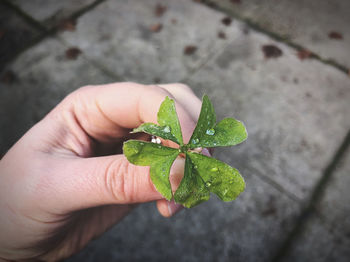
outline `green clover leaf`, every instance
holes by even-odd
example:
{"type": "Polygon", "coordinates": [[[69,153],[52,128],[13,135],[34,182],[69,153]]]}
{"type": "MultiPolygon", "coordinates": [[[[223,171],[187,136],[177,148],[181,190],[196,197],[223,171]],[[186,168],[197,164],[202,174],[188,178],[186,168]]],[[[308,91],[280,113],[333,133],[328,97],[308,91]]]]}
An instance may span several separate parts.
{"type": "Polygon", "coordinates": [[[238,144],[244,141],[247,137],[247,132],[245,127],[243,123],[237,120],[232,118],[228,118],[224,119],[217,124],[216,123],[216,117],[214,109],[208,97],[209,96],[204,95],[203,98],[202,108],[200,114],[196,127],[191,137],[190,142],[190,148],[205,147],[209,147],[232,146],[238,144]]]}
{"type": "Polygon", "coordinates": [[[181,146],[183,145],[183,141],[181,129],[179,121],[177,115],[174,101],[167,96],[162,103],[159,109],[157,117],[158,125],[150,123],[145,123],[140,126],[132,131],[132,133],[140,132],[144,132],[151,135],[158,136],[164,139],[173,141],[181,146]]]}
{"type": "Polygon", "coordinates": [[[156,188],[166,199],[170,200],[172,197],[172,193],[169,178],[170,169],[172,164],[178,155],[180,150],[172,148],[163,146],[158,144],[147,142],[143,142],[136,140],[130,140],[125,142],[123,147],[123,151],[129,162],[141,166],[150,166],[150,177],[156,188]]]}
{"type": "Polygon", "coordinates": [[[161,105],[158,114],[158,125],[151,123],[145,123],[133,130],[133,133],[139,132],[143,132],[169,140],[179,144],[180,149],[172,148],[153,143],[143,141],[131,140],[124,142],[123,151],[130,163],[143,166],[150,166],[150,177],[156,188],[165,198],[169,200],[173,198],[175,202],[180,203],[186,207],[190,208],[202,202],[209,200],[211,191],[224,201],[233,201],[240,193],[244,191],[245,183],[238,170],[216,159],[191,151],[191,149],[202,147],[209,147],[230,146],[238,144],[244,141],[247,137],[247,132],[243,123],[232,118],[226,118],[216,124],[216,116],[213,106],[208,97],[204,94],[200,115],[195,129],[191,137],[189,144],[184,145],[179,121],[176,112],[175,104],[173,100],[167,97],[161,105]],[[169,178],[170,169],[174,161],[181,152],[186,156],[184,176],[179,186],[174,195],[173,195],[169,178]]]}

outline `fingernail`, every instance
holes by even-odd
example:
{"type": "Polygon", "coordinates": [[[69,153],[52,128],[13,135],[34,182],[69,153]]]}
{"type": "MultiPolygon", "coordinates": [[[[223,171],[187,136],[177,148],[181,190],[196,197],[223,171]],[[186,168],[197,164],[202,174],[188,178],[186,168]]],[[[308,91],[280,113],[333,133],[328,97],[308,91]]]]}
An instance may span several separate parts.
{"type": "Polygon", "coordinates": [[[203,148],[202,153],[204,155],[211,157],[211,154],[207,148],[203,148]]]}
{"type": "Polygon", "coordinates": [[[183,209],[183,206],[180,204],[175,203],[174,200],[170,200],[172,201],[168,202],[168,208],[170,215],[171,216],[178,212],[182,209],[183,209]]]}

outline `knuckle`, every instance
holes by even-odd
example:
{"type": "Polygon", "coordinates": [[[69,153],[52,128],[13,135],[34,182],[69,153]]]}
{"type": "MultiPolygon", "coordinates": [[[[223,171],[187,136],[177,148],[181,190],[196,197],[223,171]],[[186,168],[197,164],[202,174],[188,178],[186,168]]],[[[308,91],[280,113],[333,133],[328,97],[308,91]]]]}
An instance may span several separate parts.
{"type": "Polygon", "coordinates": [[[192,92],[192,90],[188,85],[181,83],[175,83],[175,84],[178,89],[182,89],[183,91],[192,92]]]}
{"type": "Polygon", "coordinates": [[[112,197],[113,201],[120,202],[133,202],[133,193],[134,183],[132,173],[136,167],[132,166],[128,161],[113,160],[109,165],[106,170],[105,175],[105,183],[107,191],[112,197]]]}
{"type": "Polygon", "coordinates": [[[85,85],[87,86],[83,86],[75,90],[66,97],[74,97],[78,96],[82,93],[84,93],[89,90],[96,87],[97,86],[89,85],[85,85]]]}
{"type": "Polygon", "coordinates": [[[155,95],[160,96],[164,98],[167,96],[168,96],[168,97],[173,99],[174,98],[171,92],[170,92],[162,87],[155,85],[149,85],[151,86],[147,86],[148,90],[148,91],[152,91],[155,95]]]}

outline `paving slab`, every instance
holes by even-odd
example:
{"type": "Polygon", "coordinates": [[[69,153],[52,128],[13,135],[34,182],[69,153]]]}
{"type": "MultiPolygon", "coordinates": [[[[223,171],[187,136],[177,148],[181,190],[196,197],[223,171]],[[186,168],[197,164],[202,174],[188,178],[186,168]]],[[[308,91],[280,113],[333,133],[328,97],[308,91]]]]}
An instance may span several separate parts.
{"type": "Polygon", "coordinates": [[[18,76],[18,80],[0,87],[0,105],[8,114],[0,117],[3,140],[7,146],[42,116],[69,92],[82,85],[114,81],[104,71],[126,80],[132,80],[146,83],[179,81],[184,78],[199,96],[206,92],[213,100],[219,119],[230,115],[246,122],[250,138],[244,144],[224,150],[217,150],[216,157],[238,168],[246,180],[247,190],[233,203],[223,203],[213,196],[210,201],[170,219],[160,218],[153,204],[143,205],[99,239],[93,242],[81,252],[66,261],[145,261],[270,261],[284,239],[295,225],[296,221],[314,186],[350,127],[350,117],[347,113],[347,103],[350,99],[349,80],[344,74],[331,67],[312,60],[300,61],[289,47],[275,42],[262,34],[248,30],[244,24],[236,21],[227,26],[222,23],[223,14],[191,1],[161,1],[168,9],[160,18],[153,13],[157,1],[107,1],[77,20],[77,31],[60,33],[58,37],[63,43],[54,39],[49,39],[21,55],[9,68],[18,76]],[[66,48],[75,46],[84,52],[74,60],[68,60],[65,56],[66,48]],[[195,45],[199,48],[191,55],[183,55],[183,48],[188,45],[195,45]],[[262,49],[262,45],[270,45],[269,49],[275,58],[265,59],[262,49]],[[149,32],[149,26],[162,22],[163,28],[158,32],[149,32]],[[227,39],[217,38],[218,31],[224,31],[227,39]]]}
{"type": "Polygon", "coordinates": [[[65,46],[56,39],[52,38],[44,41],[25,52],[6,68],[0,76],[2,80],[0,83],[0,106],[1,110],[0,115],[0,154],[5,153],[13,143],[17,140],[34,124],[38,121],[63,98],[72,91],[84,85],[113,82],[113,80],[91,65],[80,55],[74,60],[67,58],[65,52],[69,47],[65,46]]]}
{"type": "Polygon", "coordinates": [[[222,117],[230,115],[242,120],[246,123],[249,137],[243,152],[232,152],[232,157],[237,159],[245,165],[255,169],[254,173],[262,176],[269,180],[277,183],[293,196],[303,201],[309,197],[312,189],[320,178],[322,173],[346,135],[350,127],[350,117],[347,110],[350,99],[350,79],[344,74],[338,70],[314,60],[300,61],[295,55],[294,50],[282,44],[276,43],[261,33],[250,33],[248,37],[234,41],[221,53],[190,78],[188,82],[198,95],[206,93],[212,98],[217,109],[218,115],[222,117]],[[280,50],[282,56],[273,58],[266,58],[262,50],[263,45],[271,45],[280,50]]]}
{"type": "MultiPolygon", "coordinates": [[[[268,261],[276,250],[284,233],[291,229],[298,210],[298,204],[256,177],[250,175],[242,168],[247,184],[247,190],[232,203],[224,203],[213,196],[210,201],[192,209],[187,209],[170,219],[161,217],[153,204],[143,205],[127,217],[119,224],[99,239],[93,242],[84,250],[75,256],[67,260],[67,262],[86,261],[184,261],[268,261]]],[[[219,159],[224,155],[218,155],[219,159]]]]}
{"type": "Polygon", "coordinates": [[[350,149],[343,159],[342,163],[338,166],[329,183],[320,202],[317,205],[317,212],[314,212],[310,219],[306,222],[305,229],[301,235],[294,241],[294,244],[286,257],[283,261],[348,261],[350,254],[350,221],[349,217],[350,211],[350,193],[348,189],[350,184],[350,149]]]}
{"type": "Polygon", "coordinates": [[[69,17],[76,12],[90,5],[97,0],[73,0],[75,1],[67,0],[30,0],[32,1],[24,0],[12,0],[13,3],[26,13],[36,20],[40,22],[47,28],[51,28],[69,17]]]}
{"type": "Polygon", "coordinates": [[[29,24],[19,16],[11,9],[2,3],[0,1],[0,71],[4,68],[5,64],[12,58],[21,50],[25,47],[29,45],[36,40],[40,36],[42,32],[33,26],[29,24]]]}
{"type": "MultiPolygon", "coordinates": [[[[101,20],[101,15],[94,16],[96,11],[106,14],[107,10],[120,11],[119,16],[126,12],[131,18],[134,11],[144,21],[149,21],[143,17],[151,17],[149,24],[154,21],[150,7],[135,4],[131,7],[123,6],[113,9],[117,2],[107,2],[92,12],[79,20],[76,33],[64,33],[63,39],[82,48],[92,60],[99,62],[106,56],[111,57],[111,63],[103,59],[104,65],[130,80],[152,82],[159,75],[160,81],[176,81],[184,76],[200,97],[205,92],[214,98],[215,105],[220,116],[234,115],[247,123],[250,137],[247,143],[237,148],[218,154],[219,158],[238,167],[247,177],[247,186],[256,193],[243,193],[249,200],[244,201],[242,205],[247,208],[256,197],[263,202],[248,210],[234,208],[234,214],[239,215],[245,223],[235,223],[228,210],[223,208],[219,202],[209,202],[209,211],[219,224],[228,219],[230,222],[224,226],[223,232],[230,232],[229,224],[233,233],[218,235],[219,230],[211,225],[203,224],[190,233],[193,226],[186,228],[186,222],[181,222],[181,227],[185,228],[187,241],[172,236],[172,225],[158,233],[156,226],[162,225],[160,218],[153,222],[146,222],[147,228],[140,221],[141,217],[156,216],[153,211],[144,215],[145,209],[127,219],[133,219],[130,226],[124,223],[116,227],[116,231],[95,242],[70,261],[95,260],[100,257],[110,260],[114,259],[135,261],[143,259],[151,259],[157,261],[168,260],[211,261],[220,258],[225,262],[233,258],[239,261],[269,261],[292,226],[296,223],[295,219],[334,153],[350,126],[350,118],[345,114],[349,97],[349,79],[340,72],[316,61],[300,61],[296,56],[295,51],[283,45],[278,44],[262,34],[247,31],[243,24],[236,21],[229,28],[229,34],[237,35],[223,44],[215,45],[209,50],[213,55],[179,71],[172,70],[170,76],[161,69],[143,65],[133,72],[129,72],[135,67],[128,60],[137,57],[147,58],[171,53],[176,31],[171,31],[172,38],[167,38],[169,45],[155,53],[140,53],[137,46],[129,43],[140,41],[145,47],[150,43],[156,45],[152,40],[143,41],[131,21],[126,25],[121,22],[111,42],[117,42],[119,32],[123,38],[112,50],[109,37],[102,43],[105,53],[98,53],[101,43],[97,41],[89,29],[100,32],[105,28],[109,32],[109,23],[115,26],[119,23],[109,22],[108,15],[101,20]],[[269,60],[265,58],[261,49],[264,44],[277,45],[283,52],[282,57],[269,60]],[[212,243],[220,242],[219,247],[212,247],[209,243],[197,241],[205,237],[199,233],[206,230],[211,232],[205,235],[213,237],[212,243]],[[88,21],[101,21],[99,31],[88,21]],[[133,230],[133,238],[124,239],[129,230],[133,230]],[[292,208],[286,213],[282,212],[287,206],[292,208]],[[198,66],[202,68],[191,77],[198,66]],[[270,222],[264,216],[272,216],[270,222]],[[138,223],[140,228],[134,231],[138,223]],[[278,218],[274,217],[279,211],[278,218]],[[162,237],[162,232],[167,235],[162,237]]],[[[207,14],[193,7],[192,12],[201,14],[202,19],[213,25],[222,19],[223,15],[213,11],[207,14]]],[[[218,29],[209,29],[202,32],[197,23],[197,33],[206,35],[208,31],[214,32],[218,29]]],[[[205,221],[212,219],[198,207],[199,216],[205,217],[205,221]]],[[[166,60],[161,65],[166,68],[171,61],[166,60]]],[[[177,54],[181,53],[181,48],[177,48],[177,54]]],[[[172,9],[168,6],[169,15],[172,9]]]]}
{"type": "Polygon", "coordinates": [[[185,78],[188,72],[197,68],[210,57],[212,53],[224,47],[229,39],[233,40],[240,37],[243,33],[238,27],[225,26],[221,21],[224,15],[209,8],[186,0],[172,1],[163,1],[151,0],[147,1],[133,0],[125,4],[125,1],[118,0],[116,1],[106,1],[93,10],[78,19],[75,32],[64,32],[61,36],[67,43],[77,46],[82,49],[88,58],[129,81],[138,81],[144,83],[167,82],[175,82],[185,78]],[[154,12],[158,3],[166,8],[165,12],[160,16],[154,12]],[[222,32],[227,39],[219,38],[217,34],[222,32]],[[186,46],[188,55],[183,53],[186,46]]]}
{"type": "Polygon", "coordinates": [[[313,0],[267,0],[263,1],[257,0],[205,0],[202,2],[213,3],[237,14],[241,17],[257,24],[261,27],[296,43],[320,55],[321,57],[334,60],[350,69],[350,54],[349,50],[350,42],[350,29],[349,31],[350,18],[349,14],[350,10],[350,2],[347,0],[325,0],[321,1],[313,0]]]}

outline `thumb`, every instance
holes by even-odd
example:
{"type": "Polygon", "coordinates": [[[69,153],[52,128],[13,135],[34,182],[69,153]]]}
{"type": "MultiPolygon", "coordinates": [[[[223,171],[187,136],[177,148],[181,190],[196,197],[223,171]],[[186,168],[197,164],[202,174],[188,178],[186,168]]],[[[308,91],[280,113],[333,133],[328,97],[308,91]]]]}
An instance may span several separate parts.
{"type": "Polygon", "coordinates": [[[52,199],[58,203],[52,203],[54,207],[61,206],[63,211],[70,211],[97,206],[111,204],[124,204],[139,203],[157,200],[164,198],[155,188],[150,178],[149,171],[150,167],[136,166],[128,162],[124,155],[115,155],[102,157],[86,158],[70,159],[61,164],[61,168],[54,173],[61,172],[56,176],[51,176],[50,187],[54,189],[55,195],[52,199]]]}

